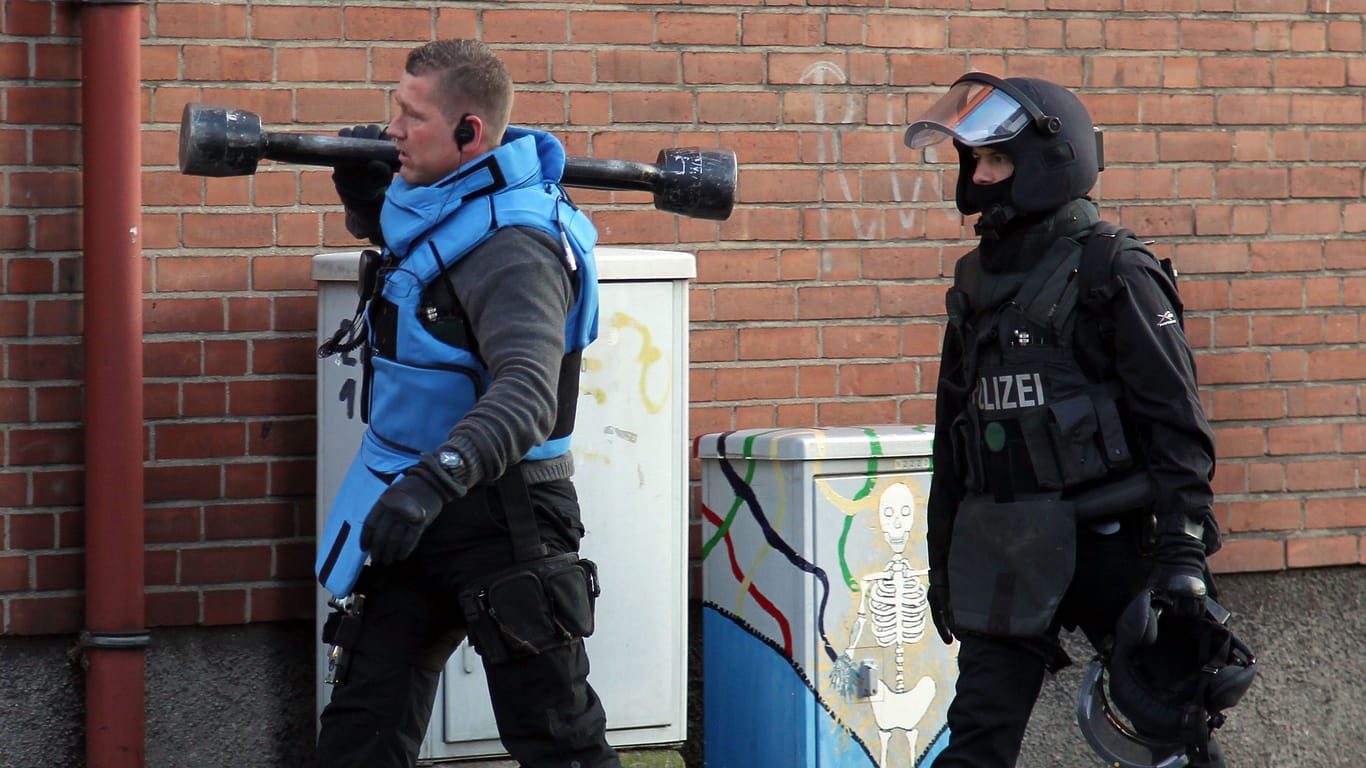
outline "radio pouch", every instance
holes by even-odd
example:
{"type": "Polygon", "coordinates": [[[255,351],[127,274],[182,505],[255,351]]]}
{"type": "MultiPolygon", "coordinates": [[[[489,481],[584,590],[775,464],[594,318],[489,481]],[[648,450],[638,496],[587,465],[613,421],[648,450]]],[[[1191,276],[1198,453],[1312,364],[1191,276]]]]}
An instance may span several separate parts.
{"type": "Polygon", "coordinates": [[[1069,585],[1075,569],[1076,547],[1075,511],[1071,502],[1054,499],[1033,500],[1002,503],[983,495],[970,495],[961,503],[953,525],[948,564],[951,608],[955,630],[966,630],[994,636],[1037,637],[1044,636],[1069,585]]]}

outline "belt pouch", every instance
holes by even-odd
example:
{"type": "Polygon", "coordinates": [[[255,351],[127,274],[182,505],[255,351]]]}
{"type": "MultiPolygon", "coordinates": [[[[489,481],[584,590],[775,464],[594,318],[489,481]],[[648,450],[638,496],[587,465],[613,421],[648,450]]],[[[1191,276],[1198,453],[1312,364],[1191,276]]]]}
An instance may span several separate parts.
{"type": "Polygon", "coordinates": [[[516,565],[462,591],[459,600],[469,628],[472,643],[489,664],[499,664],[515,658],[535,655],[566,644],[593,632],[593,602],[598,593],[595,565],[571,552],[530,563],[516,565]]]}
{"type": "Polygon", "coordinates": [[[1076,548],[1075,510],[1070,502],[1052,499],[998,503],[988,496],[970,495],[962,503],[955,518],[949,554],[950,597],[954,628],[996,636],[1037,637],[1045,634],[1070,583],[1075,568],[1076,548]]]}

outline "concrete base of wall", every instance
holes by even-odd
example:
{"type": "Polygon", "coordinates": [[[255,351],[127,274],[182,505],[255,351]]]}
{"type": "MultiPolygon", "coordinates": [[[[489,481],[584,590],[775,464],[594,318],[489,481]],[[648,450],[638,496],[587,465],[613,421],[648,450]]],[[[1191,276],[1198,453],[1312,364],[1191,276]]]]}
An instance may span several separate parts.
{"type": "MultiPolygon", "coordinates": [[[[1228,722],[1217,734],[1229,766],[1320,768],[1358,764],[1366,755],[1366,698],[1361,695],[1361,681],[1366,679],[1366,660],[1360,652],[1361,638],[1366,636],[1366,568],[1356,567],[1224,576],[1217,578],[1221,602],[1235,613],[1230,626],[1257,653],[1258,679],[1240,704],[1228,712],[1228,722]]],[[[1084,760],[1092,754],[1075,725],[1076,693],[1091,650],[1082,637],[1069,638],[1068,651],[1076,663],[1047,682],[1029,729],[1019,768],[1054,768],[1059,765],[1088,765],[1084,760]]]]}
{"type": "MultiPolygon", "coordinates": [[[[1234,629],[1257,653],[1260,676],[1248,696],[1231,714],[1219,736],[1230,765],[1323,768],[1354,764],[1366,756],[1366,698],[1359,694],[1360,680],[1366,680],[1366,657],[1359,653],[1360,638],[1366,637],[1366,567],[1229,575],[1219,579],[1222,601],[1235,612],[1234,629]]],[[[302,768],[313,764],[313,663],[318,649],[310,621],[235,627],[157,629],[147,650],[146,765],[158,768],[201,768],[208,765],[230,765],[236,768],[302,768]]],[[[71,659],[72,637],[0,638],[0,768],[58,765],[84,767],[84,676],[71,659]]],[[[1075,696],[1090,649],[1082,639],[1069,636],[1066,647],[1077,663],[1047,682],[1026,737],[1020,768],[1098,765],[1074,723],[1075,696]]],[[[703,768],[700,702],[704,675],[695,631],[690,656],[689,739],[677,748],[623,752],[625,768],[703,768]]]]}

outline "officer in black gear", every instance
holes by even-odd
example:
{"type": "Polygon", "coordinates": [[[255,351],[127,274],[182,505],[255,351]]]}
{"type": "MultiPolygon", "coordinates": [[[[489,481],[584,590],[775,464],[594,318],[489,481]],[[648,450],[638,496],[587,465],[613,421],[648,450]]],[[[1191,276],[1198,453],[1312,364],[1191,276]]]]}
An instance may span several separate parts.
{"type": "MultiPolygon", "coordinates": [[[[1107,647],[1123,609],[1139,594],[1159,594],[1171,616],[1202,617],[1214,588],[1205,560],[1220,544],[1212,510],[1213,438],[1201,405],[1192,354],[1180,323],[1181,306],[1168,270],[1138,241],[1127,237],[1104,259],[1085,246],[1101,219],[1089,195],[1101,169],[1100,142],[1088,112],[1074,94],[1048,81],[968,73],[906,131],[905,144],[916,150],[951,137],[959,158],[956,203],[962,214],[977,214],[978,247],[959,260],[946,301],[949,320],[937,389],[934,473],[928,504],[929,599],[933,621],[944,642],[960,642],[958,690],[947,715],[950,739],[935,768],[1013,767],[1044,675],[1070,663],[1058,640],[1061,629],[1081,629],[1096,648],[1107,647]]],[[[1198,764],[1222,766],[1216,746],[1198,764]]]]}

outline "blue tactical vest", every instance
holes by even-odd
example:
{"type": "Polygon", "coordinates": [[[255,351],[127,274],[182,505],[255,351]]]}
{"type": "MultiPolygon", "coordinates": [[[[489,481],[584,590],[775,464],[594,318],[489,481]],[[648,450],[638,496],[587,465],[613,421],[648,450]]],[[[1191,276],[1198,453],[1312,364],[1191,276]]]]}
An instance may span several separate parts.
{"type": "MultiPolygon", "coordinates": [[[[360,447],[338,491],[320,539],[315,568],[320,582],[338,598],[348,595],[368,555],[359,546],[359,533],[371,507],[391,481],[447,439],[450,429],[468,413],[489,383],[490,375],[476,351],[437,339],[419,319],[427,287],[500,228],[527,227],[545,232],[564,245],[566,263],[578,285],[565,328],[565,354],[580,352],[597,336],[598,290],[593,250],[598,236],[591,222],[567,198],[559,183],[566,157],[557,139],[543,132],[509,127],[501,147],[472,161],[435,185],[416,187],[396,176],[387,194],[380,220],[387,244],[382,286],[368,306],[367,425],[360,447]],[[375,315],[382,310],[388,315],[379,323],[375,315]]],[[[524,460],[545,460],[569,451],[570,434],[559,434],[528,451],[524,460]]]]}

